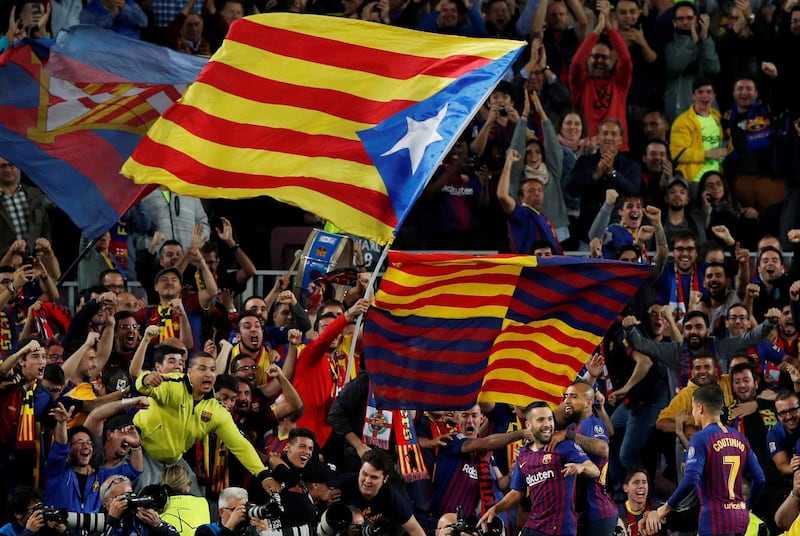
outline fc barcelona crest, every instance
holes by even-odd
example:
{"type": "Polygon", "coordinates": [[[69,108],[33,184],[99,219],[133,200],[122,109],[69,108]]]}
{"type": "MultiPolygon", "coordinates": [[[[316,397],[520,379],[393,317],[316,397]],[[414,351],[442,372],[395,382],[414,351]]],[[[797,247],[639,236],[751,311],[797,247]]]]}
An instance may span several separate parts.
{"type": "Polygon", "coordinates": [[[550,454],[545,454],[542,459],[542,463],[545,464],[550,464],[552,461],[552,455],[550,454]]]}
{"type": "Polygon", "coordinates": [[[203,411],[200,417],[202,422],[208,422],[210,421],[212,417],[212,413],[211,412],[203,411]]]}

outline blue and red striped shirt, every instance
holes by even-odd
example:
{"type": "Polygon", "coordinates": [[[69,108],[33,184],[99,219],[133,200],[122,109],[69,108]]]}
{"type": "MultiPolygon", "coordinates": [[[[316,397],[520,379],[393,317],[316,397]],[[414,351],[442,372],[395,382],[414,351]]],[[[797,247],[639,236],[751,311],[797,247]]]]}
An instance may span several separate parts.
{"type": "MultiPolygon", "coordinates": [[[[581,519],[585,519],[590,522],[609,519],[617,516],[617,508],[613,501],[606,491],[606,476],[608,469],[608,458],[595,455],[587,452],[587,456],[600,469],[600,477],[595,479],[583,477],[587,504],[587,510],[581,519]]],[[[591,416],[582,420],[577,426],[575,431],[584,436],[609,442],[607,428],[601,419],[595,416],[591,416]]]]}
{"type": "Polygon", "coordinates": [[[571,440],[563,440],[551,451],[534,451],[527,447],[521,448],[511,479],[511,488],[524,493],[529,490],[531,502],[531,513],[524,527],[555,536],[575,535],[577,530],[577,518],[574,505],[576,476],[563,476],[562,471],[566,463],[583,464],[588,458],[584,451],[571,440]]]}
{"type": "Polygon", "coordinates": [[[765,480],[764,473],[748,441],[742,434],[720,423],[712,423],[695,434],[689,442],[685,474],[678,487],[667,502],[673,509],[696,485],[701,503],[698,531],[700,535],[708,535],[744,533],[748,526],[750,505],[759,495],[764,486],[765,480]],[[742,490],[742,477],[743,473],[750,481],[750,495],[745,503],[742,490]]]}
{"type": "Polygon", "coordinates": [[[465,436],[459,433],[443,447],[439,447],[436,459],[436,464],[432,482],[433,487],[431,501],[430,511],[438,515],[455,511],[456,506],[462,506],[465,517],[475,514],[479,501],[479,457],[477,453],[471,453],[465,454],[461,452],[462,445],[469,439],[465,436]]]}

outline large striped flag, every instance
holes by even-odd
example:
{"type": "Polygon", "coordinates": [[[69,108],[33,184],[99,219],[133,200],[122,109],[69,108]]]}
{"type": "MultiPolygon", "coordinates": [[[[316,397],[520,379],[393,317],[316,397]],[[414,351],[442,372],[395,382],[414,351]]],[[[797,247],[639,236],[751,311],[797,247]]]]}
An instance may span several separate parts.
{"type": "Polygon", "coordinates": [[[560,257],[539,258],[532,256],[500,255],[474,257],[462,255],[390,253],[388,268],[366,319],[364,356],[379,406],[385,409],[463,409],[479,401],[503,402],[524,406],[537,399],[556,404],[561,400],[564,387],[572,382],[608,328],[648,275],[648,268],[638,264],[560,257]]]}
{"type": "Polygon", "coordinates": [[[119,174],[120,168],[153,121],[176,100],[205,64],[206,60],[122,36],[112,31],[86,26],[75,26],[59,33],[56,41],[24,39],[0,57],[0,155],[13,162],[92,239],[100,236],[119,220],[132,204],[152,187],[136,186],[119,174]]]}
{"type": "Polygon", "coordinates": [[[178,193],[200,197],[246,198],[265,194],[317,214],[343,230],[382,243],[388,242],[443,157],[519,52],[523,43],[509,40],[473,39],[425,33],[351,19],[293,14],[265,14],[242,19],[232,24],[224,43],[183,98],[159,119],[123,167],[123,173],[138,183],[161,183],[178,193]]]}

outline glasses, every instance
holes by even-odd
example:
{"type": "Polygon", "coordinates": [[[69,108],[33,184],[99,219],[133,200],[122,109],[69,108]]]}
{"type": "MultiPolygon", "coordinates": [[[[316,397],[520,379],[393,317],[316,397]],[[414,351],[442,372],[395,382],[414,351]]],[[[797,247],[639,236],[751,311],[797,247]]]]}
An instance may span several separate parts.
{"type": "Polygon", "coordinates": [[[795,414],[799,412],[800,411],[800,407],[792,407],[794,408],[789,408],[789,409],[776,412],[777,416],[780,417],[785,417],[791,414],[795,414]]]}
{"type": "Polygon", "coordinates": [[[687,247],[678,246],[674,247],[674,251],[676,251],[680,253],[688,252],[692,252],[696,251],[696,247],[687,247]]]}
{"type": "Polygon", "coordinates": [[[117,327],[122,330],[128,330],[137,331],[139,330],[141,326],[137,324],[127,325],[122,325],[122,324],[117,327]]]}
{"type": "Polygon", "coordinates": [[[93,446],[93,444],[91,440],[87,439],[81,439],[73,441],[69,444],[72,445],[80,445],[81,447],[86,446],[93,446]]]}
{"type": "Polygon", "coordinates": [[[236,371],[254,371],[258,369],[257,365],[247,365],[243,366],[239,366],[236,371]]]}
{"type": "Polygon", "coordinates": [[[729,315],[728,318],[729,320],[734,321],[740,320],[745,321],[743,320],[748,320],[748,315],[729,315]]]}

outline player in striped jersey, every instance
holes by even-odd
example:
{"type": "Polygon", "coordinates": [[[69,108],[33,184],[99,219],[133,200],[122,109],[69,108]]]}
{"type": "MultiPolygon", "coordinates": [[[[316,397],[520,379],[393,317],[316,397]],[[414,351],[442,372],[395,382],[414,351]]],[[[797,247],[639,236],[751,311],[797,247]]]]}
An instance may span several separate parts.
{"type": "Polygon", "coordinates": [[[724,403],[724,395],[717,385],[704,385],[694,392],[692,402],[692,416],[701,430],[694,434],[689,442],[685,474],[678,487],[668,501],[655,512],[649,512],[647,524],[649,534],[664,522],[667,514],[698,485],[701,507],[698,532],[700,536],[745,534],[749,520],[749,511],[753,500],[757,498],[764,486],[765,476],[746,438],[738,432],[722,424],[720,418],[724,403]],[[742,489],[742,473],[750,480],[750,493],[745,502],[742,489]]]}
{"type": "Polygon", "coordinates": [[[531,513],[522,531],[522,536],[574,536],[577,531],[577,519],[574,506],[576,475],[583,474],[590,478],[599,478],[600,471],[575,442],[567,438],[550,450],[544,450],[551,443],[555,427],[553,412],[545,402],[534,402],[526,408],[526,426],[533,434],[533,441],[521,449],[511,480],[511,489],[501,501],[486,512],[479,522],[484,531],[495,516],[516,506],[529,490],[531,501],[531,513]]]}

